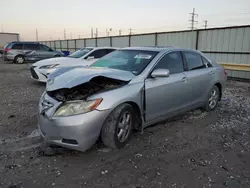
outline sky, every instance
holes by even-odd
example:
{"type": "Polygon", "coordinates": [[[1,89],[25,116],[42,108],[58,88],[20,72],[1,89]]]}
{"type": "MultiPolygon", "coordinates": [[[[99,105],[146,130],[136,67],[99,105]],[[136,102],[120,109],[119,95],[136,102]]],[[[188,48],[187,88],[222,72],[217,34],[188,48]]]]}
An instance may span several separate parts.
{"type": "Polygon", "coordinates": [[[48,40],[64,39],[64,30],[66,30],[66,39],[75,38],[89,38],[91,35],[91,28],[98,28],[98,36],[106,36],[106,28],[113,28],[109,35],[118,35],[120,29],[122,34],[128,34],[130,28],[133,33],[140,33],[155,32],[177,30],[186,30],[190,25],[189,21],[191,18],[190,14],[194,8],[198,15],[195,19],[199,22],[194,26],[197,28],[202,28],[204,24],[204,20],[208,20],[208,27],[214,27],[250,24],[250,0],[10,0],[0,0],[0,31],[19,33],[21,40],[36,40],[36,28],[38,32],[38,37],[39,41],[48,40]]]}

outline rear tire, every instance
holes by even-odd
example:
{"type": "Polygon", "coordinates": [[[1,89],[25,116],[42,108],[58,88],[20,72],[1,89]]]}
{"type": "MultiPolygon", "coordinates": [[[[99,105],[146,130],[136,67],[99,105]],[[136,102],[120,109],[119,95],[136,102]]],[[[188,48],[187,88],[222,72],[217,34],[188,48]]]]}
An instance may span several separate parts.
{"type": "Polygon", "coordinates": [[[20,55],[17,55],[14,60],[15,63],[19,64],[23,64],[25,60],[24,56],[20,55]]]}
{"type": "Polygon", "coordinates": [[[53,57],[62,57],[60,55],[56,55],[53,57]]]}
{"type": "Polygon", "coordinates": [[[135,117],[134,112],[135,114],[133,107],[130,105],[125,103],[120,105],[113,110],[109,115],[105,121],[102,128],[101,133],[101,137],[103,142],[107,147],[117,149],[123,148],[126,144],[130,138],[135,122],[135,117]]]}
{"type": "Polygon", "coordinates": [[[217,106],[220,99],[220,93],[219,89],[215,84],[210,91],[208,95],[207,99],[205,103],[204,108],[207,111],[211,111],[215,110],[215,109],[217,106]]]}

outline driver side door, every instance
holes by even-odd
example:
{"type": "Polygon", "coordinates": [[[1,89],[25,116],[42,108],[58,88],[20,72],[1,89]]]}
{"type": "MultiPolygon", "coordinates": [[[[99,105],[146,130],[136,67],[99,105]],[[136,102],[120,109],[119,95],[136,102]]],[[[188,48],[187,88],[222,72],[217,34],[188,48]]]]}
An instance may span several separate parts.
{"type": "Polygon", "coordinates": [[[153,71],[157,69],[169,69],[170,73],[169,77],[160,77],[152,78],[150,75],[145,81],[145,96],[146,102],[145,100],[146,106],[146,122],[151,122],[162,118],[166,118],[170,116],[185,106],[185,102],[186,98],[185,91],[188,81],[186,75],[182,72],[184,72],[184,66],[182,56],[179,51],[174,51],[176,52],[171,52],[164,55],[158,62],[154,68],[153,71]]]}
{"type": "Polygon", "coordinates": [[[47,46],[41,44],[40,46],[40,50],[39,53],[40,51],[39,55],[40,53],[40,58],[43,59],[50,58],[54,57],[54,51],[47,46]]]}

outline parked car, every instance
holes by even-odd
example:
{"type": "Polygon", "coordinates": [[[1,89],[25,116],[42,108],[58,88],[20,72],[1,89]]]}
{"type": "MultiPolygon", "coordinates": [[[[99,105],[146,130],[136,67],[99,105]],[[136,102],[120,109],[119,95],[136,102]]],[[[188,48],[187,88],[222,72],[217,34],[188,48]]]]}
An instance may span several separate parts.
{"type": "Polygon", "coordinates": [[[13,61],[16,63],[21,64],[25,62],[26,61],[35,61],[39,60],[44,59],[55,57],[60,57],[65,55],[61,52],[60,52],[53,50],[47,46],[36,42],[11,42],[4,47],[3,54],[3,59],[6,61],[13,61]]]}
{"type": "Polygon", "coordinates": [[[105,145],[111,148],[123,148],[131,136],[132,129],[142,129],[157,122],[195,108],[202,107],[208,111],[214,110],[221,98],[225,85],[227,77],[224,68],[208,58],[202,53],[195,50],[170,47],[163,48],[151,47],[130,47],[115,51],[107,55],[93,64],[88,68],[76,68],[68,71],[55,77],[49,76],[45,92],[42,95],[39,104],[39,118],[38,123],[41,134],[47,143],[61,146],[82,151],[89,149],[97,140],[100,136],[105,145]]]}
{"type": "Polygon", "coordinates": [[[50,74],[57,69],[62,67],[75,66],[89,66],[100,58],[117,49],[118,48],[108,47],[87,47],[79,50],[66,57],[61,57],[43,60],[34,63],[30,69],[31,73],[31,78],[37,81],[42,82],[46,82],[47,80],[48,75],[50,74]]]}

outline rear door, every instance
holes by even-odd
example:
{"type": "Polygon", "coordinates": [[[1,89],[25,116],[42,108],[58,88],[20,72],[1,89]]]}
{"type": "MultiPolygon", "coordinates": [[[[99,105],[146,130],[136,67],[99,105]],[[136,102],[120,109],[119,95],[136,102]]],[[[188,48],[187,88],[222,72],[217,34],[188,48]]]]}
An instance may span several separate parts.
{"type": "Polygon", "coordinates": [[[186,71],[184,72],[187,77],[188,81],[187,95],[187,101],[189,106],[195,106],[203,103],[205,100],[210,89],[211,89],[213,82],[213,78],[214,74],[213,67],[208,65],[204,63],[202,57],[199,53],[187,51],[182,51],[186,66],[186,71]]]}
{"type": "Polygon", "coordinates": [[[156,65],[152,71],[158,69],[168,69],[170,72],[170,77],[165,77],[153,78],[149,76],[145,81],[145,87],[146,109],[146,121],[152,121],[159,118],[165,117],[174,113],[185,106],[186,96],[187,83],[187,79],[184,72],[183,60],[180,51],[171,52],[163,56],[160,60],[156,65]]]}

